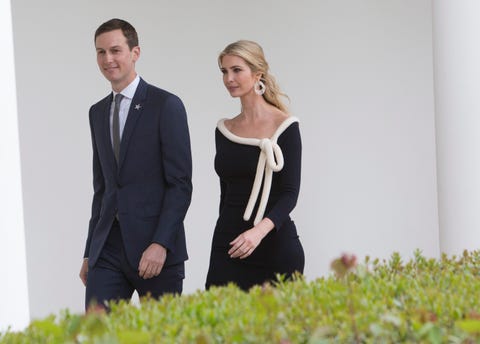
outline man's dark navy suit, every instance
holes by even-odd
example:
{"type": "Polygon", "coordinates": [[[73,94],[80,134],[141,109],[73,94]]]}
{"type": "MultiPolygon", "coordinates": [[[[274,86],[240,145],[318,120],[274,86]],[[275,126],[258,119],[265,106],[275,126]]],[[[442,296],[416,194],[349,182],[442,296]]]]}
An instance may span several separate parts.
{"type": "Polygon", "coordinates": [[[113,94],[109,95],[91,107],[89,115],[93,149],[93,176],[94,194],[84,257],[88,257],[89,270],[97,263],[114,221],[117,216],[123,240],[126,256],[132,268],[137,269],[143,252],[151,243],[159,243],[167,249],[167,256],[164,267],[183,262],[188,258],[187,253],[183,221],[190,203],[192,190],[191,178],[192,168],[190,144],[186,114],[182,101],[175,95],[151,85],[140,79],[128,113],[121,141],[118,165],[113,152],[110,130],[110,111],[113,94]]]}

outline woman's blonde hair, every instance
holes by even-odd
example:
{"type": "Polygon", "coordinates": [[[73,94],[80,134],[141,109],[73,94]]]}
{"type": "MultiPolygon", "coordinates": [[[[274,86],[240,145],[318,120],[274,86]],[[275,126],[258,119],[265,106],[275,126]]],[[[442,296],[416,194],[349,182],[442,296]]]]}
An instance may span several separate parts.
{"type": "Polygon", "coordinates": [[[267,102],[284,112],[288,112],[286,105],[282,102],[281,97],[289,98],[287,95],[281,92],[279,87],[274,77],[269,72],[269,66],[261,46],[255,42],[247,40],[240,40],[226,46],[224,50],[219,54],[218,61],[220,68],[223,57],[227,55],[233,55],[242,58],[254,73],[260,72],[261,76],[260,80],[265,84],[265,90],[263,97],[267,102]]]}

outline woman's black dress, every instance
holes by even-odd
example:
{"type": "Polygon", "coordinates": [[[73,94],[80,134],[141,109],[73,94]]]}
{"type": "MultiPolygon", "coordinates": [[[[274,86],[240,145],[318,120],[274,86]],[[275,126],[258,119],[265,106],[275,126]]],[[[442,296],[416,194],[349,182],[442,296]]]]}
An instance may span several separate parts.
{"type": "Polygon", "coordinates": [[[228,131],[221,120],[215,132],[216,146],[215,169],[220,179],[221,194],[220,199],[220,212],[214,232],[206,287],[223,285],[233,282],[246,291],[252,286],[276,279],[276,273],[290,276],[297,271],[303,274],[304,262],[304,252],[298,236],[294,222],[290,219],[290,213],[296,205],[301,177],[301,140],[298,122],[291,123],[280,133],[276,133],[278,145],[283,153],[284,165],[280,171],[273,173],[271,188],[264,216],[268,218],[274,223],[275,227],[262,241],[249,257],[242,259],[229,257],[228,251],[231,247],[230,242],[243,232],[253,227],[253,219],[261,201],[257,200],[253,213],[248,222],[242,218],[251,192],[261,151],[260,147],[240,142],[245,140],[228,131]]]}

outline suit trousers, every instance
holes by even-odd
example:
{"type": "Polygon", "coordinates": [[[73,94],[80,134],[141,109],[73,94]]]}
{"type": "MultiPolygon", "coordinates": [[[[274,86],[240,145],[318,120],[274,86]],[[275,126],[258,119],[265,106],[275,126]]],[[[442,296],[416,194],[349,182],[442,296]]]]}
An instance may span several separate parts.
{"type": "Polygon", "coordinates": [[[181,294],[183,286],[184,272],[184,262],[169,266],[164,266],[160,274],[150,279],[144,279],[139,276],[138,268],[130,265],[127,259],[119,223],[116,219],[112,225],[110,232],[99,258],[95,265],[88,270],[85,300],[85,309],[94,304],[108,309],[107,304],[108,301],[117,301],[121,299],[130,299],[136,289],[140,297],[149,295],[155,299],[166,293],[170,293],[181,294]]]}

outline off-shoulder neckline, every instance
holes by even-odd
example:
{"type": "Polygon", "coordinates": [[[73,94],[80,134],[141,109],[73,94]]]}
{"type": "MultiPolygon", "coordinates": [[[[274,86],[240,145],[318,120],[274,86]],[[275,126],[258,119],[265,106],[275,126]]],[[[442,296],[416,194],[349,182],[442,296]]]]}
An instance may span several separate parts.
{"type": "Polygon", "coordinates": [[[284,120],[279,126],[272,136],[273,137],[260,139],[261,138],[252,138],[239,136],[233,133],[226,127],[224,122],[228,119],[226,118],[220,119],[217,123],[217,128],[225,137],[231,141],[238,143],[253,145],[258,145],[262,140],[267,139],[271,140],[275,143],[278,138],[292,123],[299,122],[298,118],[294,116],[290,116],[284,120]]]}

